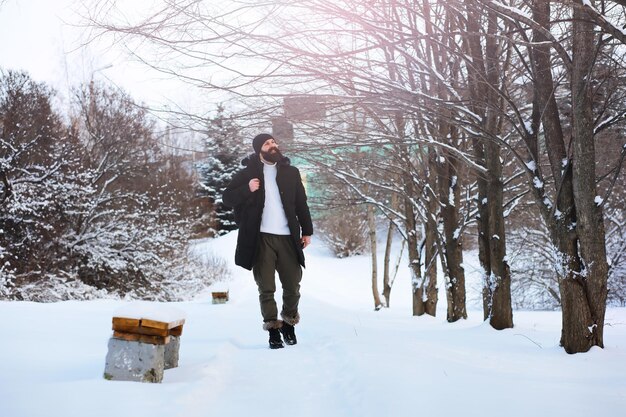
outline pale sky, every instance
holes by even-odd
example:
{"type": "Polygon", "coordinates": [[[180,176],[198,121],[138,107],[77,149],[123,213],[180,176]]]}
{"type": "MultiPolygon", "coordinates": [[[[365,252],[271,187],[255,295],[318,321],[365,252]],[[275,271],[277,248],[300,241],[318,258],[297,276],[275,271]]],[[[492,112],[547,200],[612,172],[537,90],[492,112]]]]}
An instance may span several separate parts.
{"type": "MultiPolygon", "coordinates": [[[[173,80],[163,80],[163,76],[151,71],[143,65],[131,62],[121,50],[105,45],[90,45],[81,48],[86,33],[73,25],[81,21],[77,13],[84,2],[76,0],[4,0],[0,0],[0,69],[26,70],[36,81],[45,82],[54,87],[62,100],[66,100],[71,87],[90,80],[91,78],[112,83],[128,91],[135,100],[157,107],[169,104],[173,100],[183,106],[192,105],[198,93],[173,80]]],[[[134,2],[139,0],[127,0],[134,2]]]]}
{"type": "Polygon", "coordinates": [[[67,13],[67,5],[71,1],[19,0],[6,0],[0,7],[0,66],[4,69],[22,69],[28,71],[37,81],[57,82],[65,78],[63,67],[64,34],[61,23],[61,17],[67,13]]]}

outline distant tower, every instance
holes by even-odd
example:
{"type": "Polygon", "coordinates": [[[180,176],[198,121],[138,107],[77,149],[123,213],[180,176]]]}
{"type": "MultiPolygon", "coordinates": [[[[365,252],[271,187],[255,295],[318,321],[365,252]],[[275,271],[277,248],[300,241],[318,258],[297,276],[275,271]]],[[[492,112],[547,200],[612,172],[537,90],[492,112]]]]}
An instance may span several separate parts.
{"type": "Polygon", "coordinates": [[[287,118],[283,116],[278,116],[271,119],[272,129],[272,136],[280,142],[292,142],[294,138],[294,129],[293,124],[289,122],[287,118]]]}
{"type": "Polygon", "coordinates": [[[326,104],[328,100],[327,96],[317,95],[292,95],[284,98],[284,114],[287,119],[293,121],[320,120],[326,119],[326,104]]]}

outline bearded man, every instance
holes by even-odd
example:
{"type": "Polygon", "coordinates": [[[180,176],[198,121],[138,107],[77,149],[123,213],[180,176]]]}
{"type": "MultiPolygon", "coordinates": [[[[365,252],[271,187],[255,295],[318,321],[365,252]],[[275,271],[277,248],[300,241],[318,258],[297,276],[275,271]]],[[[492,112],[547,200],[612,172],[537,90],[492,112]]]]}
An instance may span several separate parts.
{"type": "Polygon", "coordinates": [[[244,168],[235,175],[223,194],[223,204],[234,208],[235,220],[239,228],[235,258],[236,264],[246,269],[251,270],[258,288],[260,305],[263,322],[263,329],[269,331],[269,347],[275,349],[283,347],[282,334],[287,345],[297,344],[294,327],[300,320],[298,308],[300,297],[300,283],[305,260],[303,251],[311,242],[313,228],[305,191],[299,170],[290,164],[290,160],[282,155],[274,138],[270,134],[263,133],[256,136],[252,142],[254,152],[242,161],[244,168]],[[275,272],[278,272],[283,292],[280,320],[274,294],[276,290],[275,272]]]}

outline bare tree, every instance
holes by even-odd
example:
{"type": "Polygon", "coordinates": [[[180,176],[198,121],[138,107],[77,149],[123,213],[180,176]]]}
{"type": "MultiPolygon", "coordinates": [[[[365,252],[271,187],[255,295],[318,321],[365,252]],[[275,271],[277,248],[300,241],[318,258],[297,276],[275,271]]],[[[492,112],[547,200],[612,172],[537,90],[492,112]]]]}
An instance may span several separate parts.
{"type": "Polygon", "coordinates": [[[530,14],[495,1],[477,1],[475,7],[483,7],[512,22],[517,31],[508,37],[518,56],[526,78],[532,81],[532,107],[526,106],[527,95],[519,95],[509,88],[497,90],[510,110],[508,121],[524,141],[526,149],[516,155],[525,164],[529,187],[535,197],[543,219],[549,231],[557,259],[556,272],[559,279],[560,296],[563,312],[563,328],[561,342],[566,351],[571,353],[587,351],[592,345],[603,346],[603,332],[606,291],[607,268],[602,208],[598,203],[595,167],[596,163],[592,91],[597,75],[594,69],[599,55],[608,49],[611,40],[594,26],[592,17],[587,9],[576,4],[551,6],[549,2],[537,1],[530,4],[530,14]],[[545,140],[547,162],[541,155],[540,126],[545,140]],[[558,105],[558,94],[570,105],[568,109],[558,105]],[[563,43],[560,38],[566,36],[572,38],[571,44],[563,43]],[[542,169],[545,160],[548,169],[542,169]],[[548,183],[554,188],[548,192],[548,183]]]}
{"type": "Polygon", "coordinates": [[[485,140],[480,136],[485,134],[488,138],[497,137],[501,134],[502,99],[492,88],[506,82],[506,68],[510,59],[510,51],[503,49],[503,43],[496,37],[506,29],[499,26],[495,12],[472,7],[472,1],[466,1],[465,19],[466,23],[465,32],[469,35],[465,39],[464,51],[469,59],[465,60],[467,71],[469,92],[471,100],[471,110],[480,117],[480,135],[472,135],[472,146],[477,159],[487,168],[486,173],[477,175],[478,193],[478,226],[479,258],[483,273],[483,302],[484,316],[496,330],[513,327],[510,285],[510,271],[506,258],[506,237],[504,229],[504,206],[503,202],[504,182],[502,176],[502,166],[499,143],[489,139],[485,140]]]}

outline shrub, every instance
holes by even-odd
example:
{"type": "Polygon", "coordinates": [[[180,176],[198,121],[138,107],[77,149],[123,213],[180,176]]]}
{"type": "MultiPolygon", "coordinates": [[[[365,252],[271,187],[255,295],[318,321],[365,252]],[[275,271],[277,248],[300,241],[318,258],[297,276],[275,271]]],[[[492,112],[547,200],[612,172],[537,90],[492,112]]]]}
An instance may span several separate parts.
{"type": "Polygon", "coordinates": [[[365,215],[361,213],[359,209],[355,207],[343,207],[328,210],[324,212],[322,218],[317,221],[317,227],[321,233],[321,239],[325,241],[337,257],[340,258],[363,254],[367,249],[367,223],[365,215]]]}

